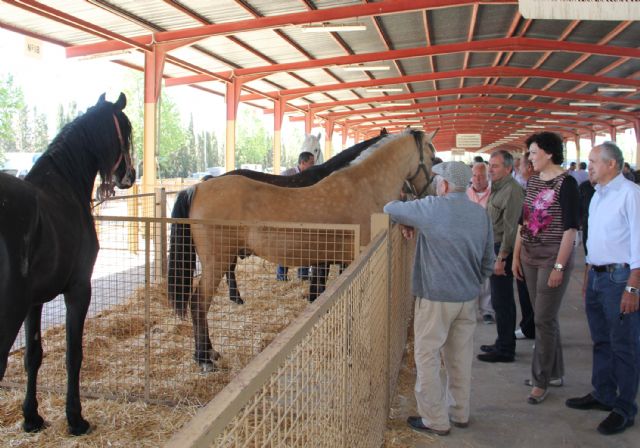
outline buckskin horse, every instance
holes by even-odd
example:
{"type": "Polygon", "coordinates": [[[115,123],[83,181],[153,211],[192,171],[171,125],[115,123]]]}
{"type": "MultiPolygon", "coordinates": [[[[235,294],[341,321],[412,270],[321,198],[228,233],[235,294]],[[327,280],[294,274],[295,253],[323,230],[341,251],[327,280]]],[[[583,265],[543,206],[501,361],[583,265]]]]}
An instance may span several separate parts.
{"type": "Polygon", "coordinates": [[[97,190],[98,200],[114,195],[114,187],[129,188],[135,181],[135,172],[131,158],[131,123],[123,111],[127,99],[122,93],[115,103],[107,102],[103,93],[95,105],[62,129],[23,180],[0,173],[0,381],[6,370],[9,351],[24,321],[26,347],[24,361],[27,377],[26,395],[23,405],[23,429],[30,433],[45,428],[45,422],[39,414],[36,393],[37,377],[43,356],[41,340],[41,317],[43,305],[62,293],[66,304],[67,376],[66,414],[70,433],[74,435],[86,434],[91,426],[82,416],[79,392],[79,376],[82,360],[82,342],[84,323],[91,297],[91,277],[99,246],[90,206],[95,179],[99,173],[101,182],[97,190]]]}
{"type": "Polygon", "coordinates": [[[284,188],[238,176],[223,176],[195,185],[188,213],[190,219],[263,222],[274,221],[356,224],[360,225],[360,242],[347,235],[335,237],[329,235],[319,244],[301,241],[292,244],[282,239],[274,239],[265,226],[240,226],[218,225],[211,227],[198,223],[191,224],[192,236],[202,267],[201,280],[192,294],[184,294],[170,298],[178,313],[184,313],[189,302],[195,337],[195,359],[204,371],[213,370],[219,354],[213,349],[208,330],[207,314],[215,290],[225,272],[240,253],[251,253],[274,263],[285,264],[288,259],[310,258],[310,264],[332,263],[337,253],[349,253],[355,244],[365,246],[370,240],[370,218],[373,213],[381,212],[384,204],[396,198],[403,185],[409,184],[412,191],[423,192],[430,183],[433,153],[431,141],[436,132],[428,134],[418,131],[407,130],[398,135],[387,136],[361,154],[349,167],[338,171],[311,186],[302,188],[284,188]],[[312,196],[312,201],[304,200],[312,196]]]}
{"type": "MultiPolygon", "coordinates": [[[[321,164],[317,164],[304,171],[291,176],[282,176],[245,169],[238,169],[223,175],[239,175],[270,184],[290,188],[299,188],[313,185],[335,171],[343,168],[350,163],[366,149],[388,134],[384,127],[379,135],[348,148],[321,164]]],[[[192,243],[190,225],[183,223],[172,223],[170,233],[170,241],[168,271],[168,292],[171,302],[183,305],[188,302],[182,298],[175,299],[176,295],[190,294],[196,263],[195,249],[192,243]]],[[[311,275],[309,289],[309,300],[314,301],[317,296],[324,291],[328,269],[323,265],[313,270],[311,275]]],[[[195,188],[191,187],[178,193],[171,214],[171,218],[187,218],[191,199],[195,188]]],[[[229,290],[229,299],[238,304],[244,304],[238,288],[235,273],[237,260],[233,260],[225,273],[229,290]]],[[[252,254],[241,252],[237,256],[243,258],[252,254]]],[[[187,310],[179,309],[179,314],[183,315],[187,310]]]]}

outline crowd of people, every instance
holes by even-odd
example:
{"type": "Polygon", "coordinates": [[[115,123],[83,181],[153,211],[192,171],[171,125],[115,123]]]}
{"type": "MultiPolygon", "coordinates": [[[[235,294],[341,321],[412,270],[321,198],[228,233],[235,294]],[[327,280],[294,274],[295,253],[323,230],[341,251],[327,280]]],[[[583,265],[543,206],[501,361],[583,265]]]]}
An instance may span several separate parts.
{"type": "Polygon", "coordinates": [[[412,278],[415,309],[414,322],[416,374],[415,392],[418,415],[407,418],[411,429],[446,436],[452,427],[466,427],[469,423],[474,332],[477,320],[496,326],[496,340],[480,346],[478,360],[489,363],[513,362],[516,357],[516,339],[535,339],[530,374],[524,381],[531,389],[525,401],[533,406],[543,404],[551,387],[563,386],[564,366],[559,313],[575,261],[576,234],[581,232],[586,260],[583,288],[586,314],[592,341],[592,389],[584,396],[566,399],[566,406],[575,410],[598,409],[610,412],[596,428],[602,435],[618,434],[634,424],[640,371],[640,185],[614,142],[604,142],[591,149],[588,163],[571,164],[564,170],[563,139],[553,132],[539,132],[526,139],[526,153],[517,159],[504,149],[493,152],[487,164],[480,158],[470,167],[461,162],[444,162],[433,166],[438,195],[410,201],[392,201],[383,208],[400,225],[406,238],[417,238],[412,278]],[[514,283],[523,317],[517,325],[514,283]],[[441,364],[445,368],[447,379],[443,383],[440,377],[441,364]]]}

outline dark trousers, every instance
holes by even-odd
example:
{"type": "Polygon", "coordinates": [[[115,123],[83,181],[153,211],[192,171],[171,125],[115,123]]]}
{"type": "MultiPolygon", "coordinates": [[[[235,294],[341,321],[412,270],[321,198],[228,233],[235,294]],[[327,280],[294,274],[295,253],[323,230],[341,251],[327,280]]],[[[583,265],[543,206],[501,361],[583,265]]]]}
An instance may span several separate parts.
{"type": "Polygon", "coordinates": [[[636,399],[640,377],[640,310],[620,317],[620,303],[630,272],[628,267],[609,272],[589,272],[586,296],[586,312],[593,344],[592,384],[594,389],[592,395],[600,402],[613,407],[616,412],[628,418],[634,418],[638,410],[636,399]]]}
{"type": "MultiPolygon", "coordinates": [[[[497,352],[508,356],[514,356],[516,344],[515,334],[516,316],[516,310],[513,285],[513,274],[511,269],[512,259],[512,253],[506,259],[505,269],[506,275],[502,276],[491,275],[490,279],[491,289],[491,300],[495,313],[496,326],[498,335],[495,344],[497,352]]],[[[499,251],[500,244],[494,244],[494,250],[497,255],[499,251]]]]}
{"type": "Polygon", "coordinates": [[[521,318],[519,326],[523,333],[527,338],[534,339],[535,337],[535,330],[534,313],[527,286],[526,281],[516,279],[519,301],[521,312],[521,318]]]}

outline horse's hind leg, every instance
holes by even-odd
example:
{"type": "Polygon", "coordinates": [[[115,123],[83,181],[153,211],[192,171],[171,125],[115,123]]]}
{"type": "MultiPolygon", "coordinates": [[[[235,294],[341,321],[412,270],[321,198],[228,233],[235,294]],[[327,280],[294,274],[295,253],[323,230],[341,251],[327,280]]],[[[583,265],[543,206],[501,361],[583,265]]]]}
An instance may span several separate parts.
{"type": "Polygon", "coordinates": [[[199,285],[191,298],[190,305],[191,310],[195,343],[195,352],[194,357],[196,361],[200,366],[203,372],[213,371],[215,367],[214,361],[220,357],[219,353],[214,350],[209,335],[207,316],[212,297],[215,293],[215,287],[219,282],[222,276],[221,270],[217,267],[218,263],[214,263],[213,272],[210,272],[203,262],[203,271],[199,285]]]}
{"type": "Polygon", "coordinates": [[[82,341],[84,328],[84,324],[91,297],[91,285],[77,287],[65,294],[66,314],[66,332],[67,352],[66,363],[68,380],[67,385],[67,392],[66,413],[69,431],[73,435],[81,435],[90,432],[90,424],[81,416],[81,406],[79,392],[79,378],[83,355],[82,341]]]}
{"type": "MultiPolygon", "coordinates": [[[[8,361],[9,352],[14,342],[27,313],[27,310],[22,307],[13,305],[4,307],[8,308],[2,311],[3,315],[3,319],[0,320],[0,381],[4,378],[8,361]]],[[[15,295],[7,295],[6,297],[0,298],[8,301],[15,295]]]]}
{"type": "Polygon", "coordinates": [[[24,360],[24,366],[27,373],[27,385],[25,398],[22,406],[24,419],[23,426],[24,431],[29,432],[36,432],[42,430],[45,426],[44,419],[38,414],[37,387],[37,380],[38,372],[42,362],[43,353],[41,339],[41,320],[42,304],[32,306],[28,313],[25,323],[25,328],[26,348],[24,360]]]}
{"type": "Polygon", "coordinates": [[[226,272],[227,283],[229,288],[229,294],[230,300],[239,305],[244,304],[244,302],[241,297],[239,291],[236,278],[235,271],[237,263],[237,257],[234,260],[230,262],[228,269],[226,272]]]}

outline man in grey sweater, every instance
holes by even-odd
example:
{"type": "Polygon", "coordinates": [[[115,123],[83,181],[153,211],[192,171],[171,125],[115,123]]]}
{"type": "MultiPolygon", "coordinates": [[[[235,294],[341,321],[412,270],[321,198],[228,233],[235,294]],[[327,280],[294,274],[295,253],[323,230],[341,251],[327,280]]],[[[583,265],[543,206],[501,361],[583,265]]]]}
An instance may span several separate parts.
{"type": "Polygon", "coordinates": [[[394,221],[409,227],[405,235],[409,237],[418,234],[412,279],[412,291],[416,297],[414,321],[415,357],[417,372],[415,391],[419,416],[409,417],[408,424],[415,430],[442,435],[449,434],[451,424],[458,427],[466,427],[468,423],[472,360],[473,356],[473,338],[476,322],[476,300],[483,282],[492,272],[495,258],[493,250],[493,231],[490,218],[481,206],[470,201],[465,192],[471,176],[471,169],[461,162],[445,162],[432,167],[436,174],[437,196],[409,202],[392,201],[383,208],[394,221]],[[440,380],[441,352],[443,356],[448,379],[446,389],[440,380]]]}

